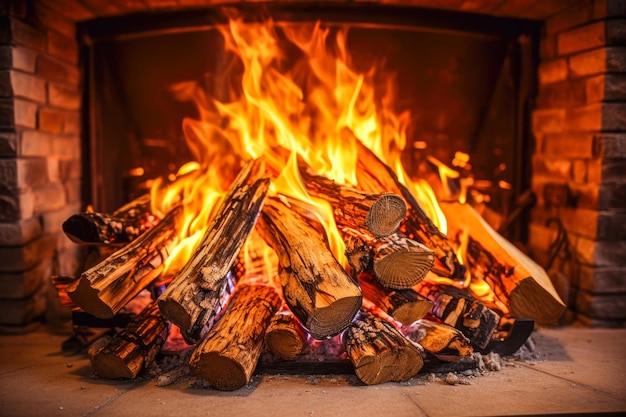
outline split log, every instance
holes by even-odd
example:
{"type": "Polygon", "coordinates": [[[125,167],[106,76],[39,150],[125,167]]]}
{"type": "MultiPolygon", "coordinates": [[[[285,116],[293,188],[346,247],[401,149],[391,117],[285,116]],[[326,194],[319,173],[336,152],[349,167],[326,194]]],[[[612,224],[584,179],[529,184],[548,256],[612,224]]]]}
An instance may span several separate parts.
{"type": "Polygon", "coordinates": [[[331,253],[324,235],[317,232],[321,226],[315,219],[305,217],[287,204],[273,198],[268,200],[263,209],[258,230],[264,239],[277,253],[279,260],[279,275],[285,300],[290,309],[314,338],[322,339],[336,335],[348,327],[361,307],[362,296],[358,286],[354,283],[331,253]]]}
{"type": "Polygon", "coordinates": [[[62,225],[62,229],[68,238],[75,243],[89,245],[124,245],[130,242],[155,225],[159,219],[151,212],[150,201],[150,195],[146,194],[135,199],[116,210],[111,214],[89,211],[70,216],[62,225]]]}
{"type": "Polygon", "coordinates": [[[182,206],[177,206],[168,213],[159,223],[126,246],[115,252],[101,262],[82,273],[80,278],[66,288],[66,292],[75,303],[85,311],[99,318],[111,318],[129,301],[160,275],[164,267],[164,263],[173,247],[178,240],[177,231],[177,225],[183,212],[182,206]]]}
{"type": "Polygon", "coordinates": [[[265,343],[268,350],[277,357],[287,360],[294,360],[296,356],[302,353],[306,345],[307,335],[301,324],[293,314],[285,309],[276,313],[271,320],[265,334],[265,343]]]}
{"type": "Polygon", "coordinates": [[[235,390],[243,387],[248,383],[256,366],[262,350],[265,331],[271,318],[281,304],[280,297],[272,287],[264,286],[253,286],[244,284],[237,287],[222,318],[207,335],[194,351],[190,360],[190,370],[193,375],[207,380],[218,390],[235,390]]]}
{"type": "Polygon", "coordinates": [[[423,366],[423,358],[419,346],[405,338],[399,331],[386,321],[368,312],[362,312],[360,316],[355,320],[345,332],[343,336],[346,352],[355,369],[356,376],[367,385],[379,384],[392,381],[397,382],[405,381],[416,375],[423,366]]]}
{"type": "Polygon", "coordinates": [[[194,254],[179,272],[158,300],[158,304],[163,316],[178,326],[187,341],[194,343],[200,340],[205,327],[210,328],[224,304],[229,293],[227,276],[248,236],[256,222],[264,202],[269,185],[269,178],[258,179],[252,185],[248,184],[252,176],[257,175],[259,160],[255,160],[243,167],[206,231],[194,254]]]}
{"type": "MultiPolygon", "coordinates": [[[[448,239],[435,225],[425,212],[407,187],[401,183],[395,173],[371,151],[357,139],[355,138],[358,147],[357,176],[359,187],[367,192],[391,192],[402,196],[406,201],[408,208],[408,215],[400,230],[409,237],[423,244],[435,252],[436,258],[433,271],[439,275],[451,278],[457,278],[462,276],[463,270],[448,239]]],[[[349,130],[343,130],[342,134],[353,135],[349,130]]]]}
{"type": "Polygon", "coordinates": [[[161,316],[156,303],[152,302],[141,313],[118,334],[109,341],[105,346],[90,353],[90,360],[92,366],[99,376],[109,379],[126,378],[135,378],[141,370],[149,366],[153,361],[167,337],[168,329],[168,324],[161,316]]]}
{"type": "Polygon", "coordinates": [[[393,290],[385,288],[375,281],[373,277],[365,273],[359,276],[360,287],[364,297],[373,303],[391,317],[403,325],[409,325],[419,319],[423,318],[432,308],[433,302],[412,289],[403,289],[393,290]]]}
{"type": "Polygon", "coordinates": [[[500,316],[481,302],[471,296],[464,290],[450,285],[435,284],[425,284],[420,287],[419,292],[433,301],[434,305],[431,311],[433,315],[447,324],[461,331],[471,342],[475,346],[481,349],[485,348],[491,340],[492,336],[498,325],[500,316]]]}
{"type": "Polygon", "coordinates": [[[384,237],[396,232],[406,215],[407,209],[404,199],[398,195],[390,193],[366,193],[344,185],[339,184],[332,180],[315,174],[304,162],[300,161],[300,172],[306,188],[310,195],[327,201],[332,207],[335,220],[338,226],[344,226],[359,229],[366,229],[376,238],[384,237]]]}
{"type": "Polygon", "coordinates": [[[425,319],[421,319],[409,326],[402,328],[402,333],[410,340],[421,345],[426,351],[434,355],[437,359],[447,362],[457,362],[465,357],[469,357],[473,351],[470,340],[461,333],[458,329],[443,323],[439,323],[425,319]]]}
{"type": "Polygon", "coordinates": [[[457,203],[442,203],[441,207],[450,222],[450,235],[466,232],[469,236],[467,265],[474,280],[483,280],[488,283],[500,301],[508,306],[513,317],[530,318],[544,323],[555,322],[567,308],[559,296],[545,270],[510,242],[491,228],[471,206],[457,203]]]}

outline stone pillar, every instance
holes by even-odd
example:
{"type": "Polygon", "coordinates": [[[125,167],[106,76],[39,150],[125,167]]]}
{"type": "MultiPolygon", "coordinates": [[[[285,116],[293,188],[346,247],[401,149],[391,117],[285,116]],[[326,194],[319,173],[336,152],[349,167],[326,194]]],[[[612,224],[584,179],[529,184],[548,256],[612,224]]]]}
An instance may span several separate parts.
{"type": "Polygon", "coordinates": [[[14,2],[11,13],[0,17],[0,287],[0,332],[18,331],[46,313],[46,300],[50,295],[50,278],[53,273],[64,275],[74,274],[78,265],[77,247],[66,239],[61,230],[62,221],[73,213],[81,209],[80,117],[81,95],[79,87],[78,51],[74,23],[38,2],[29,10],[24,2],[14,2]]]}
{"type": "Polygon", "coordinates": [[[539,89],[536,109],[533,114],[533,129],[536,145],[533,160],[532,186],[539,198],[538,206],[533,210],[529,244],[535,257],[545,265],[549,260],[551,251],[548,245],[557,238],[556,226],[546,227],[546,221],[553,217],[559,218],[568,234],[568,246],[562,248],[550,272],[569,308],[569,318],[586,325],[601,326],[624,326],[626,319],[626,197],[626,2],[615,0],[587,0],[546,20],[541,41],[541,60],[538,71],[539,89]]]}

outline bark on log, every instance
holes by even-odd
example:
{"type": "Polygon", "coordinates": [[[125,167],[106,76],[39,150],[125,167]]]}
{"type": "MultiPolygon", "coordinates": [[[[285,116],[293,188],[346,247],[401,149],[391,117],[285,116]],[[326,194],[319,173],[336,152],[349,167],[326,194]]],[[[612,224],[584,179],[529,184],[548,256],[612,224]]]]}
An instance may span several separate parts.
{"type": "Polygon", "coordinates": [[[339,184],[327,178],[315,174],[304,162],[300,160],[300,172],[306,188],[310,195],[327,201],[332,207],[335,220],[338,226],[344,226],[359,229],[366,229],[376,238],[384,237],[396,232],[407,213],[406,203],[401,196],[390,193],[366,193],[344,185],[339,184]]]}
{"type": "Polygon", "coordinates": [[[364,297],[373,303],[391,317],[403,325],[409,325],[422,318],[432,309],[433,302],[412,289],[402,289],[394,290],[385,288],[378,283],[373,277],[365,273],[359,276],[360,287],[364,297]]]}
{"type": "Polygon", "coordinates": [[[400,182],[395,173],[371,151],[356,138],[359,157],[357,163],[357,179],[360,188],[367,192],[391,192],[402,196],[406,201],[408,208],[408,215],[400,230],[410,238],[423,244],[435,252],[436,258],[433,270],[437,275],[453,278],[461,278],[463,270],[450,243],[445,235],[439,231],[432,221],[426,214],[408,188],[400,182]]]}
{"type": "Polygon", "coordinates": [[[99,318],[111,318],[128,302],[156,278],[162,271],[170,251],[178,240],[177,233],[177,224],[182,212],[182,206],[177,206],[168,213],[159,223],[126,246],[115,252],[101,262],[82,273],[80,278],[66,288],[66,292],[75,303],[85,311],[99,318]]]}
{"type": "Polygon", "coordinates": [[[193,375],[207,380],[218,390],[235,390],[243,387],[248,383],[256,366],[262,350],[265,331],[270,320],[281,304],[280,297],[272,287],[262,286],[253,286],[245,284],[237,287],[228,305],[227,310],[222,318],[197,347],[190,360],[190,370],[193,375]]]}
{"type": "Polygon", "coordinates": [[[100,377],[109,379],[126,378],[135,378],[141,370],[150,365],[156,356],[167,337],[168,329],[168,324],[161,316],[156,303],[150,303],[143,311],[104,347],[90,354],[91,365],[100,377]]]}
{"type": "Polygon", "coordinates": [[[135,239],[158,222],[158,218],[150,212],[150,195],[143,195],[121,207],[111,214],[95,212],[88,212],[80,213],[70,216],[62,225],[63,230],[67,237],[75,243],[87,245],[124,245],[135,239]]]}
{"type": "Polygon", "coordinates": [[[265,343],[267,348],[271,353],[280,358],[286,360],[294,360],[296,356],[302,353],[306,345],[307,335],[301,324],[291,312],[284,310],[276,313],[271,320],[265,334],[265,343]]]}
{"type": "Polygon", "coordinates": [[[489,284],[498,299],[509,307],[512,316],[519,318],[529,318],[544,323],[555,322],[567,308],[559,296],[545,270],[520,250],[490,227],[471,206],[457,203],[442,203],[441,207],[449,220],[450,235],[467,231],[469,238],[467,264],[474,280],[483,280],[489,284]]]}
{"type": "Polygon", "coordinates": [[[389,323],[378,317],[368,312],[363,312],[350,326],[343,335],[346,352],[354,367],[357,377],[367,385],[379,384],[392,381],[397,382],[405,381],[416,375],[423,366],[422,354],[418,345],[408,340],[396,329],[389,323]]]}
{"type": "Polygon", "coordinates": [[[458,329],[443,323],[439,323],[425,319],[421,319],[409,326],[402,328],[402,332],[406,337],[414,342],[419,344],[428,352],[432,354],[440,360],[447,362],[456,362],[463,358],[471,355],[473,351],[470,340],[461,333],[458,329]]]}
{"type": "Polygon", "coordinates": [[[492,336],[498,325],[500,316],[481,302],[472,297],[464,290],[453,286],[438,284],[439,285],[426,284],[420,287],[419,292],[433,301],[434,305],[431,311],[433,315],[441,320],[445,323],[460,330],[471,342],[475,346],[481,349],[485,348],[491,340],[492,336]]]}
{"type": "Polygon", "coordinates": [[[227,276],[248,236],[255,224],[264,202],[269,185],[269,178],[259,179],[249,186],[250,177],[258,170],[259,159],[244,166],[211,222],[191,259],[183,267],[157,301],[163,316],[178,326],[188,342],[198,342],[202,337],[202,331],[212,326],[229,292],[227,276]]]}
{"type": "Polygon", "coordinates": [[[314,338],[323,339],[338,334],[348,326],[361,307],[362,295],[357,285],[350,278],[332,254],[324,237],[317,230],[316,220],[305,217],[282,202],[275,199],[268,199],[261,216],[258,230],[262,236],[278,255],[280,268],[279,275],[285,300],[290,309],[314,338]]]}

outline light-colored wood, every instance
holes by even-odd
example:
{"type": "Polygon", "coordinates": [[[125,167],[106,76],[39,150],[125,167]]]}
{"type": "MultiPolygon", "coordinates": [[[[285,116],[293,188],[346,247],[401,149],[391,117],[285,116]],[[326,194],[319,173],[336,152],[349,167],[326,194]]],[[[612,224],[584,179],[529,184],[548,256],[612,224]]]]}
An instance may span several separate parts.
{"type": "Polygon", "coordinates": [[[384,238],[378,239],[372,243],[374,255],[373,262],[373,267],[377,280],[385,287],[395,289],[407,289],[412,287],[419,283],[427,274],[431,269],[433,265],[435,257],[434,252],[422,244],[403,235],[396,233],[384,238]]]}
{"type": "Polygon", "coordinates": [[[208,380],[216,389],[232,391],[241,388],[248,383],[256,366],[262,350],[265,333],[270,320],[281,304],[280,297],[272,287],[266,286],[248,285],[244,284],[237,287],[230,300],[226,311],[221,319],[207,335],[194,351],[190,359],[190,370],[193,375],[208,380]]]}
{"type": "Polygon", "coordinates": [[[407,338],[419,344],[428,352],[432,354],[440,360],[448,362],[456,362],[465,357],[469,357],[473,353],[473,349],[469,340],[457,329],[444,323],[439,323],[425,319],[421,319],[410,325],[402,328],[402,332],[407,338]]]}
{"type": "Polygon", "coordinates": [[[417,374],[423,366],[423,359],[420,347],[406,338],[394,327],[384,320],[368,312],[362,312],[344,333],[343,338],[347,355],[354,367],[357,377],[367,385],[381,384],[387,382],[400,382],[408,380],[417,374]]]}
{"type": "Polygon", "coordinates": [[[449,221],[449,235],[467,233],[471,241],[471,248],[468,252],[467,264],[473,279],[483,280],[488,283],[498,298],[509,307],[511,315],[518,318],[528,318],[545,323],[555,322],[565,310],[565,306],[544,269],[514,245],[490,227],[472,207],[466,204],[452,203],[442,203],[441,207],[449,221]]]}
{"type": "Polygon", "coordinates": [[[109,379],[126,378],[135,378],[141,371],[151,364],[160,350],[167,337],[168,331],[168,324],[161,316],[156,303],[152,302],[142,312],[118,334],[105,345],[98,349],[92,350],[89,354],[91,365],[100,377],[109,379]]]}
{"type": "Polygon", "coordinates": [[[265,343],[268,350],[277,357],[287,360],[293,360],[302,352],[306,345],[307,340],[307,336],[306,332],[295,316],[287,310],[283,310],[276,313],[272,318],[265,334],[265,343]]]}
{"type": "Polygon", "coordinates": [[[278,255],[280,268],[279,276],[286,304],[315,339],[324,339],[338,334],[349,326],[361,307],[362,296],[358,286],[354,283],[331,253],[324,235],[319,232],[321,224],[311,217],[306,217],[287,203],[274,198],[268,198],[261,215],[258,230],[262,236],[278,255]]]}
{"type": "Polygon", "coordinates": [[[245,165],[242,169],[232,185],[229,193],[222,202],[193,255],[176,276],[158,300],[158,305],[164,317],[179,326],[184,337],[190,342],[198,342],[206,331],[212,326],[228,295],[229,291],[227,276],[234,264],[238,254],[255,224],[264,202],[269,186],[269,178],[259,179],[250,184],[251,178],[258,170],[259,159],[245,165]]]}
{"type": "Polygon", "coordinates": [[[129,301],[160,275],[163,269],[165,260],[178,240],[177,231],[177,225],[183,212],[182,207],[178,206],[173,209],[154,227],[94,266],[82,273],[80,279],[68,285],[66,292],[75,303],[85,311],[99,318],[111,318],[129,301]]]}

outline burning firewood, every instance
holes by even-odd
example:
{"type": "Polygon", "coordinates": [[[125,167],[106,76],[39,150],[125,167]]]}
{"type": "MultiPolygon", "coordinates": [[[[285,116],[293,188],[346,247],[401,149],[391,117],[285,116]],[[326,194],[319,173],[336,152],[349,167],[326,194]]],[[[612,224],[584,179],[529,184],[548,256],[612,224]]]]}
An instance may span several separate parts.
{"type": "Polygon", "coordinates": [[[186,339],[191,342],[199,341],[205,326],[210,327],[226,300],[228,293],[228,285],[227,276],[248,236],[254,227],[264,202],[269,185],[269,178],[258,179],[250,185],[251,178],[258,174],[260,160],[255,160],[243,167],[206,231],[194,254],[176,276],[158,300],[159,307],[164,316],[178,326],[186,339]]]}
{"type": "Polygon", "coordinates": [[[75,243],[89,245],[106,244],[123,245],[133,240],[157,223],[159,218],[150,212],[150,195],[146,194],[135,199],[116,210],[111,214],[89,211],[72,215],[62,225],[63,230],[67,237],[75,243]]]}
{"type": "MultiPolygon", "coordinates": [[[[391,192],[403,196],[408,206],[408,215],[403,226],[406,231],[407,236],[422,243],[435,252],[436,258],[433,271],[439,275],[452,278],[461,276],[462,270],[455,253],[447,238],[435,225],[425,212],[412,194],[398,179],[395,173],[370,150],[358,140],[356,140],[358,148],[357,177],[360,188],[367,192],[391,192]]],[[[344,129],[344,134],[353,135],[349,130],[344,129]]]]}
{"type": "Polygon", "coordinates": [[[407,212],[406,204],[402,197],[391,193],[380,193],[376,194],[366,193],[337,183],[322,176],[316,175],[304,162],[300,160],[300,172],[307,190],[311,195],[325,200],[332,206],[335,220],[338,225],[357,229],[365,229],[377,238],[387,236],[397,231],[407,212]]]}
{"type": "Polygon", "coordinates": [[[488,283],[500,300],[509,307],[512,316],[520,318],[528,318],[543,322],[554,322],[564,311],[566,307],[560,298],[545,270],[536,263],[514,245],[491,228],[472,207],[466,204],[452,203],[442,203],[441,207],[448,219],[452,219],[450,226],[452,233],[461,232],[467,232],[474,245],[468,245],[468,258],[467,263],[473,279],[482,279],[488,283]]]}
{"type": "Polygon", "coordinates": [[[190,370],[193,375],[208,380],[217,390],[236,390],[246,385],[249,381],[259,359],[263,346],[264,335],[270,320],[281,304],[280,297],[272,287],[243,284],[237,287],[228,304],[227,309],[222,318],[208,334],[195,350],[190,360],[190,370]]]}
{"type": "Polygon", "coordinates": [[[263,210],[258,230],[264,239],[278,255],[280,268],[279,275],[285,301],[291,310],[314,338],[322,339],[338,334],[348,326],[361,307],[362,296],[358,287],[350,278],[332,254],[323,235],[319,232],[321,225],[312,218],[306,217],[285,203],[275,199],[268,199],[263,210]]]}
{"type": "Polygon", "coordinates": [[[157,225],[99,263],[83,272],[78,280],[69,285],[66,289],[67,293],[74,302],[85,311],[99,318],[111,318],[129,301],[156,278],[162,271],[167,258],[171,249],[178,240],[177,233],[177,224],[183,211],[182,206],[177,206],[168,213],[157,225]]]}
{"type": "Polygon", "coordinates": [[[362,312],[360,316],[355,320],[345,332],[343,336],[346,352],[354,367],[357,377],[367,385],[379,384],[392,381],[397,382],[405,381],[416,375],[424,365],[420,347],[406,338],[388,322],[368,312],[362,312]]]}
{"type": "Polygon", "coordinates": [[[144,308],[141,313],[118,334],[100,349],[90,352],[90,363],[99,376],[109,379],[126,378],[135,378],[141,370],[150,365],[156,356],[167,337],[168,329],[168,324],[161,316],[156,303],[153,302],[144,308]]]}
{"type": "Polygon", "coordinates": [[[402,333],[411,340],[419,344],[428,352],[432,354],[440,360],[448,362],[458,362],[461,358],[470,356],[473,351],[470,340],[463,335],[458,329],[443,323],[439,323],[425,319],[421,319],[411,325],[402,328],[402,333]]]}
{"type": "Polygon", "coordinates": [[[301,324],[293,314],[287,310],[283,310],[276,313],[272,318],[265,334],[265,342],[267,349],[277,357],[287,360],[292,360],[303,351],[306,345],[307,335],[301,324]]]}
{"type": "Polygon", "coordinates": [[[373,279],[369,274],[365,273],[359,275],[359,281],[362,293],[366,298],[394,319],[404,325],[409,325],[419,319],[423,318],[432,308],[433,302],[412,289],[402,289],[394,290],[385,288],[373,279]]]}
{"type": "Polygon", "coordinates": [[[490,341],[494,332],[499,324],[500,316],[481,302],[471,296],[465,291],[459,288],[448,285],[424,283],[418,291],[423,295],[425,295],[435,303],[431,311],[433,315],[441,320],[445,323],[460,330],[471,342],[475,346],[479,348],[484,349],[490,341]]]}

